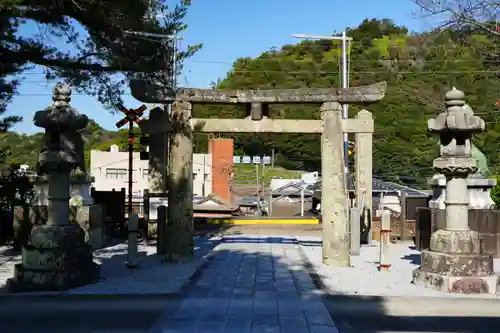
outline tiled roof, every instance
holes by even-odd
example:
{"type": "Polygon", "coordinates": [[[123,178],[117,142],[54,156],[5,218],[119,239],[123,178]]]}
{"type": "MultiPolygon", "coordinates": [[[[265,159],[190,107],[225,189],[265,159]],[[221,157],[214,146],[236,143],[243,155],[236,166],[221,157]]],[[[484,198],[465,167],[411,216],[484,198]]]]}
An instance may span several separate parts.
{"type": "Polygon", "coordinates": [[[235,200],[238,204],[239,205],[250,206],[255,205],[255,207],[258,203],[260,199],[260,197],[258,196],[242,196],[244,197],[235,198],[235,200]]]}
{"type": "MultiPolygon", "coordinates": [[[[301,185],[297,184],[299,183],[290,182],[290,183],[284,185],[279,188],[272,191],[273,196],[274,195],[300,195],[301,189],[301,185]]],[[[313,194],[313,190],[306,188],[304,190],[304,195],[309,196],[313,194]]]]}
{"type": "MultiPolygon", "coordinates": [[[[405,192],[410,196],[428,196],[428,193],[402,185],[392,182],[385,182],[379,179],[373,178],[372,181],[372,192],[396,192],[401,191],[405,192]]],[[[355,191],[354,181],[353,176],[350,176],[347,183],[349,191],[355,191]]],[[[314,189],[318,195],[321,190],[321,180],[314,185],[314,189]]]]}

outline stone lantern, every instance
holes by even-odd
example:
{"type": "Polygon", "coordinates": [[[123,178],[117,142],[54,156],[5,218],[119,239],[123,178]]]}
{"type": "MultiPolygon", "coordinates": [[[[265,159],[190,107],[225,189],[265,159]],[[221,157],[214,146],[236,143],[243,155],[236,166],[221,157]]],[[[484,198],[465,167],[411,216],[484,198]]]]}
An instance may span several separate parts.
{"type": "Polygon", "coordinates": [[[465,97],[463,92],[454,88],[445,95],[447,111],[439,114],[436,118],[428,120],[428,127],[431,132],[439,134],[440,138],[440,156],[435,159],[433,164],[434,168],[438,173],[443,174],[446,180],[446,196],[445,205],[446,227],[432,234],[429,249],[421,252],[421,266],[413,272],[413,283],[441,291],[461,293],[496,293],[497,279],[493,272],[493,255],[483,252],[483,240],[481,235],[469,228],[468,220],[469,198],[467,186],[467,177],[477,171],[477,162],[471,155],[471,138],[473,134],[485,131],[485,122],[479,117],[474,115],[465,108],[465,97]]]}
{"type": "Polygon", "coordinates": [[[65,290],[97,281],[99,277],[99,266],[94,262],[91,246],[85,243],[85,233],[77,223],[70,223],[70,171],[83,166],[84,161],[83,140],[81,135],[78,131],[86,127],[88,123],[88,117],[80,114],[69,105],[71,90],[67,84],[57,84],[53,91],[53,104],[42,111],[35,112],[34,125],[45,129],[42,148],[39,154],[37,169],[39,174],[46,175],[48,186],[48,211],[46,224],[33,226],[28,244],[22,248],[22,263],[15,266],[14,278],[8,280],[7,285],[10,291],[49,290],[65,290]]]}
{"type": "MultiPolygon", "coordinates": [[[[491,197],[491,192],[496,184],[496,179],[489,179],[490,173],[486,156],[471,142],[471,157],[477,161],[477,171],[471,174],[467,178],[467,182],[469,202],[469,209],[495,209],[495,204],[491,197]]],[[[446,177],[441,174],[435,174],[427,183],[433,187],[433,196],[429,203],[429,208],[444,210],[445,208],[446,194],[446,177]]],[[[466,104],[462,107],[468,115],[473,115],[473,109],[468,105],[466,104]]]]}

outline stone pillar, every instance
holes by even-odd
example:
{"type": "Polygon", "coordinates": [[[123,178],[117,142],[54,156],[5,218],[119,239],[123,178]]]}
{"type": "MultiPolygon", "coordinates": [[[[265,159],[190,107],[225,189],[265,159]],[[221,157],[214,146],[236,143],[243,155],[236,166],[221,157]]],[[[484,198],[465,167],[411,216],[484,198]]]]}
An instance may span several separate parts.
{"type": "MultiPolygon", "coordinates": [[[[103,215],[102,206],[94,204],[94,200],[91,195],[91,184],[95,179],[79,168],[70,172],[69,179],[70,185],[69,192],[70,198],[69,202],[70,208],[70,222],[75,222],[79,224],[85,232],[86,238],[86,242],[91,245],[93,250],[104,247],[105,237],[103,223],[103,215]]],[[[20,212],[16,216],[14,221],[15,225],[21,226],[22,225],[31,227],[35,223],[47,223],[48,215],[47,215],[49,200],[49,179],[48,175],[37,175],[30,178],[34,185],[34,197],[29,205],[22,205],[16,208],[20,212]]]]}
{"type": "Polygon", "coordinates": [[[191,258],[193,254],[193,241],[192,237],[193,225],[193,204],[192,181],[192,131],[190,123],[191,113],[191,104],[187,102],[179,101],[173,103],[171,116],[172,132],[170,135],[170,146],[168,170],[168,206],[167,223],[164,246],[166,255],[166,260],[176,262],[191,258]]]}
{"type": "MultiPolygon", "coordinates": [[[[495,204],[491,197],[491,191],[496,184],[496,179],[491,179],[470,177],[466,178],[469,204],[468,202],[469,209],[495,209],[495,204]]],[[[446,193],[446,179],[445,175],[437,174],[426,182],[433,187],[433,196],[429,203],[429,208],[440,209],[445,209],[446,193]]]]}
{"type": "MultiPolygon", "coordinates": [[[[372,145],[373,132],[362,132],[362,128],[360,128],[360,132],[355,133],[355,157],[356,155],[355,168],[356,196],[356,206],[361,209],[362,217],[365,225],[362,231],[361,229],[362,236],[361,241],[365,243],[370,243],[371,239],[372,191],[373,158],[372,145]],[[364,203],[364,207],[360,206],[364,203]],[[367,210],[363,210],[366,206],[367,210]]],[[[371,125],[365,127],[373,128],[373,118],[371,113],[366,110],[361,110],[356,117],[357,119],[371,125]]]]}
{"type": "Polygon", "coordinates": [[[32,229],[29,244],[23,247],[22,254],[22,263],[15,266],[15,276],[7,282],[8,289],[12,291],[47,290],[64,290],[97,281],[99,277],[99,266],[93,262],[91,246],[85,243],[85,233],[77,223],[70,223],[70,171],[79,167],[83,169],[83,152],[84,144],[81,135],[78,131],[86,127],[88,123],[88,119],[85,115],[81,115],[69,105],[71,90],[68,85],[58,84],[54,89],[53,104],[42,111],[38,111],[33,118],[36,126],[45,128],[45,134],[38,161],[38,173],[48,175],[48,216],[46,225],[37,225],[32,229]]]}
{"type": "Polygon", "coordinates": [[[148,185],[148,189],[150,193],[166,193],[167,187],[167,168],[168,146],[168,134],[171,128],[169,118],[169,116],[166,111],[158,107],[151,110],[148,119],[145,119],[140,122],[140,127],[142,132],[149,134],[149,162],[148,185]]]}
{"type": "Polygon", "coordinates": [[[343,155],[342,107],[339,103],[331,102],[323,103],[321,109],[321,113],[323,124],[323,131],[321,141],[322,163],[322,191],[321,206],[323,233],[323,263],[328,265],[343,266],[350,266],[348,220],[344,170],[343,155]]]}
{"type": "Polygon", "coordinates": [[[432,234],[429,249],[421,252],[421,266],[413,272],[413,283],[446,292],[467,293],[496,293],[497,279],[493,271],[493,260],[492,255],[483,252],[483,238],[478,232],[469,229],[468,220],[468,205],[467,176],[477,171],[477,163],[471,154],[471,138],[473,134],[484,131],[485,123],[481,118],[468,113],[462,108],[465,103],[463,92],[454,88],[445,95],[448,111],[441,113],[435,118],[428,121],[429,131],[440,134],[440,156],[434,160],[434,169],[446,177],[446,199],[445,203],[446,221],[446,228],[439,230],[432,234]]]}

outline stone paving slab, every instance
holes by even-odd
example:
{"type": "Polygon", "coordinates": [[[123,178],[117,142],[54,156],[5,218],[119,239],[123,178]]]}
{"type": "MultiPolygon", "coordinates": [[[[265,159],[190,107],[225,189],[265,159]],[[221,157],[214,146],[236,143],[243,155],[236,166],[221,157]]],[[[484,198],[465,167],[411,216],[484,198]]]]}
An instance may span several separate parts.
{"type": "Polygon", "coordinates": [[[239,333],[281,332],[285,333],[338,332],[323,302],[322,295],[315,287],[307,271],[305,262],[300,252],[299,246],[294,238],[254,236],[228,236],[222,238],[222,243],[213,250],[209,264],[195,284],[190,287],[185,298],[174,313],[165,313],[149,333],[193,332],[198,333],[220,333],[224,332],[239,333]]]}
{"type": "MultiPolygon", "coordinates": [[[[137,269],[127,269],[125,263],[127,256],[127,244],[124,243],[94,251],[94,261],[101,265],[101,282],[62,292],[41,292],[14,294],[19,296],[30,295],[122,295],[179,294],[181,290],[205,261],[207,256],[219,240],[215,238],[208,239],[203,237],[196,237],[195,242],[195,256],[193,260],[183,263],[164,263],[161,256],[155,255],[157,247],[140,244],[138,249],[139,257],[137,269]]],[[[4,287],[7,280],[13,276],[14,265],[20,262],[22,256],[9,254],[9,248],[0,246],[0,296],[7,294],[4,287]]]]}
{"type": "MultiPolygon", "coordinates": [[[[415,249],[411,242],[403,243],[389,244],[388,257],[391,265],[390,272],[385,273],[378,271],[377,263],[379,258],[379,243],[374,241],[372,246],[362,246],[360,256],[351,256],[351,267],[338,267],[322,265],[322,242],[320,237],[297,236],[297,240],[304,254],[312,265],[330,295],[378,296],[391,297],[397,296],[424,297],[476,298],[487,299],[500,299],[500,295],[480,294],[457,294],[440,292],[412,284],[412,272],[420,265],[420,252],[415,249]]],[[[500,259],[494,259],[494,266],[496,274],[500,274],[500,259]]]]}

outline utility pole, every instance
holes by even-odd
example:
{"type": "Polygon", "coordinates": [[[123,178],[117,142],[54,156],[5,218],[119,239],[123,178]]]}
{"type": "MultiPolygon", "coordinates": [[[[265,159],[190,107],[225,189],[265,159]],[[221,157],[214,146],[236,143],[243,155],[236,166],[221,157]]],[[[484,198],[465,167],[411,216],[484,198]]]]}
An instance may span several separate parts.
{"type": "Polygon", "coordinates": [[[261,169],[262,167],[261,176],[261,197],[265,196],[264,195],[265,181],[265,170],[264,157],[261,157],[261,169]]]}
{"type": "MultiPolygon", "coordinates": [[[[348,54],[347,50],[348,48],[348,42],[353,40],[351,39],[353,38],[347,37],[345,30],[342,34],[342,37],[332,36],[311,35],[305,34],[295,34],[291,36],[298,38],[307,39],[332,40],[337,40],[341,41],[342,45],[342,77],[341,88],[349,88],[349,83],[348,79],[349,77],[348,54]]],[[[348,177],[349,173],[348,164],[348,134],[344,132],[344,157],[346,180],[346,185],[348,182],[348,177]]],[[[348,116],[348,104],[344,104],[342,107],[342,118],[347,120],[348,116]]]]}
{"type": "Polygon", "coordinates": [[[301,199],[301,203],[300,208],[302,218],[304,215],[304,200],[305,182],[303,181],[302,180],[300,184],[301,188],[300,193],[301,199]]]}
{"type": "Polygon", "coordinates": [[[256,168],[256,186],[257,184],[256,194],[257,198],[259,195],[259,189],[258,189],[260,186],[259,168],[259,163],[254,163],[256,168]]]}
{"type": "MultiPolygon", "coordinates": [[[[162,112],[158,107],[158,112],[154,113],[150,113],[149,118],[148,127],[153,131],[150,132],[151,138],[149,164],[149,183],[148,188],[150,193],[167,192],[167,171],[169,144],[169,136],[165,129],[171,113],[171,104],[165,104],[162,112]]],[[[170,85],[176,89],[177,77],[177,41],[184,39],[175,33],[171,34],[162,34],[134,31],[125,31],[126,34],[140,38],[159,43],[164,50],[164,59],[165,63],[170,65],[171,73],[167,70],[164,71],[165,84],[170,85]],[[173,41],[173,53],[171,57],[170,56],[168,41],[173,41]]]]}
{"type": "MultiPolygon", "coordinates": [[[[170,78],[167,77],[167,80],[174,90],[176,88],[177,84],[177,42],[180,38],[176,35],[178,34],[175,34],[171,35],[163,35],[166,36],[162,38],[167,38],[172,41],[172,46],[173,46],[172,50],[173,52],[171,62],[172,73],[170,78]]],[[[171,112],[171,103],[170,103],[166,105],[167,112],[170,116],[171,112]]],[[[161,44],[165,44],[163,48],[167,49],[166,43],[164,42],[161,44]]],[[[170,59],[165,59],[166,62],[170,62],[170,59]]],[[[169,53],[165,52],[165,56],[169,53]]]]}

